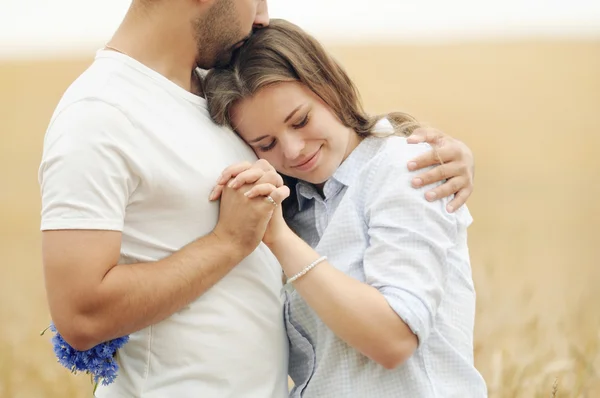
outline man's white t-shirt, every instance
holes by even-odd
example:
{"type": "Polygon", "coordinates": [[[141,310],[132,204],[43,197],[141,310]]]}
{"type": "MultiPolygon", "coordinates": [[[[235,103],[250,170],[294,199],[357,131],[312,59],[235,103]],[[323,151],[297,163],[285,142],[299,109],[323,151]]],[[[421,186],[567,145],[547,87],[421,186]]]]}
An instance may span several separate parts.
{"type": "MultiPolygon", "coordinates": [[[[235,162],[256,160],[255,155],[235,133],[212,123],[207,111],[205,100],[190,93],[149,68],[122,54],[108,51],[99,51],[94,62],[67,90],[54,113],[45,137],[43,156],[39,172],[42,196],[42,230],[91,229],[122,231],[121,264],[160,260],[211,231],[218,220],[219,205],[207,198],[222,170],[235,162]]],[[[212,288],[185,308],[163,321],[133,334],[118,356],[120,368],[116,381],[107,387],[99,386],[97,397],[260,398],[287,396],[287,342],[282,315],[281,286],[281,269],[271,252],[262,244],[212,288]]]]}

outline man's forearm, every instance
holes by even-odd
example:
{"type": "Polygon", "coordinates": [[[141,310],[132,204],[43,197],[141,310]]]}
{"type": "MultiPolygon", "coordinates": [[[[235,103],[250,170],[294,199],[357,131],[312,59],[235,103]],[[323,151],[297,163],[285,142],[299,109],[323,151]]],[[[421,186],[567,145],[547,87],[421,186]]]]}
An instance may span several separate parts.
{"type": "Polygon", "coordinates": [[[76,327],[81,327],[81,333],[78,343],[78,349],[86,349],[102,342],[134,332],[161,321],[179,310],[201,295],[220,280],[244,258],[246,253],[212,234],[210,234],[188,245],[172,255],[160,261],[115,266],[106,274],[94,295],[94,299],[84,308],[79,309],[80,318],[76,327]]]}

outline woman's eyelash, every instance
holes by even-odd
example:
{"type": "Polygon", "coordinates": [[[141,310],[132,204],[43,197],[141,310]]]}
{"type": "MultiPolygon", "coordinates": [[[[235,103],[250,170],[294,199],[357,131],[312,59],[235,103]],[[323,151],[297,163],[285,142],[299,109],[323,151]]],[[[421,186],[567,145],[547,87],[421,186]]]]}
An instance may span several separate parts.
{"type": "MultiPolygon", "coordinates": [[[[297,129],[301,128],[307,125],[310,119],[310,116],[307,112],[307,115],[298,123],[293,125],[294,128],[297,129]]],[[[272,142],[265,146],[259,146],[258,149],[262,152],[267,152],[274,148],[276,144],[275,138],[272,142]]]]}
{"type": "Polygon", "coordinates": [[[302,120],[302,121],[298,123],[293,125],[294,128],[298,129],[303,127],[308,123],[310,118],[308,113],[302,120]]]}
{"type": "Polygon", "coordinates": [[[260,151],[265,152],[269,151],[269,150],[273,149],[276,143],[276,140],[273,140],[271,143],[266,146],[260,146],[259,149],[260,151]]]}

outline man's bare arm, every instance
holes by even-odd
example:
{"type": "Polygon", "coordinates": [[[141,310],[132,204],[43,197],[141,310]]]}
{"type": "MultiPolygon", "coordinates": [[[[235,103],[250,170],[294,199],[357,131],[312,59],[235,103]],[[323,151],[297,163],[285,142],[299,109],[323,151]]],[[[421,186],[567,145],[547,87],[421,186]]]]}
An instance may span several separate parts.
{"type": "Polygon", "coordinates": [[[160,261],[117,266],[121,242],[121,233],[114,231],[64,230],[44,232],[42,238],[43,260],[48,300],[53,321],[65,339],[77,350],[86,350],[104,341],[126,335],[160,321],[179,310],[199,296],[221,279],[248,254],[241,247],[228,242],[212,233],[190,244],[171,256],[160,261]]]}
{"type": "MultiPolygon", "coordinates": [[[[219,222],[212,233],[196,240],[170,256],[159,261],[122,265],[117,265],[120,254],[121,233],[116,231],[82,230],[71,230],[45,231],[42,238],[43,260],[46,286],[51,315],[58,330],[69,344],[79,350],[86,350],[102,342],[137,331],[166,318],[179,310],[208,290],[256,248],[261,241],[274,208],[272,204],[261,198],[248,198],[244,194],[251,186],[240,189],[227,189],[222,196],[219,222]]],[[[256,184],[267,183],[281,185],[280,177],[271,173],[259,173],[256,184]]]]}

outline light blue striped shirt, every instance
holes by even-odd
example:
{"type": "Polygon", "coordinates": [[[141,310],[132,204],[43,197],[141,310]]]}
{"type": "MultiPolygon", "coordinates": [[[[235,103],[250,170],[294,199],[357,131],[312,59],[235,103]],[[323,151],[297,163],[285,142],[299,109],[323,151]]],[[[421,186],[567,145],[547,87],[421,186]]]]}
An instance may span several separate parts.
{"type": "Polygon", "coordinates": [[[391,371],[364,356],[337,337],[318,317],[291,286],[286,287],[285,317],[290,346],[290,375],[295,383],[291,397],[360,398],[487,397],[486,384],[473,364],[473,336],[475,305],[475,294],[471,273],[466,231],[472,220],[465,205],[454,214],[445,212],[446,199],[428,203],[423,195],[430,187],[415,190],[409,184],[415,174],[405,169],[407,161],[431,148],[426,144],[407,144],[404,137],[392,136],[385,138],[366,137],[348,157],[323,187],[324,198],[309,184],[300,182],[297,186],[299,212],[288,217],[290,227],[320,254],[328,256],[329,263],[349,275],[378,289],[395,311],[419,338],[419,348],[409,360],[391,371]]]}

